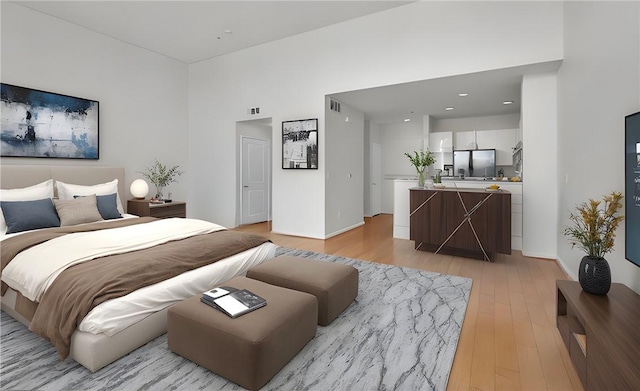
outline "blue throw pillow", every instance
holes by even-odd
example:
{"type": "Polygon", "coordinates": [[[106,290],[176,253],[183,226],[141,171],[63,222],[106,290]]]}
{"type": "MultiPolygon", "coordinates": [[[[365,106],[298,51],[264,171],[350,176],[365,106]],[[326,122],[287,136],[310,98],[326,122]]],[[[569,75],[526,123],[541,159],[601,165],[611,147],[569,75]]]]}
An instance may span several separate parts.
{"type": "Polygon", "coordinates": [[[60,221],[52,200],[49,198],[45,199],[32,201],[4,201],[0,202],[0,206],[4,215],[7,225],[7,234],[42,228],[59,227],[60,221]]]}
{"type": "MultiPolygon", "coordinates": [[[[117,208],[117,193],[112,194],[104,195],[97,195],[97,207],[100,214],[104,220],[123,218],[122,217],[117,208]]],[[[75,195],[74,198],[82,197],[83,196],[75,195]]]]}

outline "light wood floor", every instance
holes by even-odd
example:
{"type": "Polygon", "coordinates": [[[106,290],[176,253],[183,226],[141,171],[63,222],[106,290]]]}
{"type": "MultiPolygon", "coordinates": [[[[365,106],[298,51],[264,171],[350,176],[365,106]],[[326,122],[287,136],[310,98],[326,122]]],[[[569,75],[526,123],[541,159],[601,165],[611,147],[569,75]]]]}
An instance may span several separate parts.
{"type": "Polygon", "coordinates": [[[414,250],[412,241],[392,238],[392,215],[380,215],[365,219],[365,225],[329,239],[321,240],[274,234],[268,222],[236,228],[241,231],[260,233],[269,237],[276,245],[407,267],[473,278],[473,284],[462,330],[447,390],[533,390],[583,390],[580,381],[571,363],[555,324],[555,279],[569,279],[555,261],[525,257],[517,250],[510,255],[497,254],[493,262],[443,255],[414,250]]]}

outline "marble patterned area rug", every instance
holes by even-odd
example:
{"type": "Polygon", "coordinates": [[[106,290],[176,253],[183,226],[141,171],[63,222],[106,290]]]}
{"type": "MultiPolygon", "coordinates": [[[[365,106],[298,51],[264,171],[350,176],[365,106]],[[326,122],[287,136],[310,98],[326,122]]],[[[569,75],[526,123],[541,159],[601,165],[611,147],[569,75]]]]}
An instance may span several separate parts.
{"type": "MultiPolygon", "coordinates": [[[[292,255],[351,265],[359,270],[359,293],[355,302],[327,327],[318,326],[316,337],[262,389],[271,390],[445,390],[459,338],[472,284],[472,279],[386,265],[294,249],[280,248],[278,254],[292,255]]],[[[238,390],[242,388],[168,350],[166,333],[95,373],[89,371],[71,359],[60,361],[53,347],[46,341],[6,314],[1,312],[0,389],[79,390],[238,390]]]]}

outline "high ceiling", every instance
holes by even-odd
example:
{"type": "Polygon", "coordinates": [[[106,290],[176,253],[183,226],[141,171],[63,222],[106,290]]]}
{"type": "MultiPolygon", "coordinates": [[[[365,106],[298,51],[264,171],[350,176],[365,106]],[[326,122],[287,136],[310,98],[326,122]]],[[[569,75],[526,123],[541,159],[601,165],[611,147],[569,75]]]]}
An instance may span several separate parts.
{"type": "MultiPolygon", "coordinates": [[[[411,1],[384,1],[370,0],[348,1],[312,1],[308,0],[286,1],[214,1],[210,0],[188,1],[13,1],[18,4],[131,44],[189,64],[349,20],[411,3],[411,1]]],[[[335,98],[366,113],[366,118],[381,123],[400,122],[407,118],[418,121],[424,115],[431,115],[436,118],[458,118],[520,113],[520,85],[523,74],[557,70],[560,62],[553,62],[479,73],[334,94],[335,98]],[[506,100],[513,101],[512,105],[502,105],[506,100]],[[459,97],[458,93],[469,93],[467,97],[459,97]],[[444,107],[455,107],[448,111],[444,107]]]]}
{"type": "Polygon", "coordinates": [[[409,1],[312,1],[308,0],[286,1],[214,1],[210,0],[188,1],[14,1],[21,5],[81,26],[117,39],[164,55],[186,63],[192,63],[320,28],[409,3],[409,1]]]}

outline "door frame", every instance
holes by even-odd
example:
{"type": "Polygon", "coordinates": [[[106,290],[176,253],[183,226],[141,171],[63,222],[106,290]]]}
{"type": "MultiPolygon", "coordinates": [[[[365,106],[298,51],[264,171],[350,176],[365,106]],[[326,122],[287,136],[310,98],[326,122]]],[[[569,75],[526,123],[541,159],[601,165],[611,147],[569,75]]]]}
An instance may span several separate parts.
{"type": "Polygon", "coordinates": [[[249,138],[266,141],[267,145],[267,215],[267,222],[271,225],[271,218],[273,191],[273,142],[272,137],[273,128],[271,122],[271,118],[263,118],[254,120],[240,121],[236,121],[236,135],[237,149],[236,172],[237,193],[236,198],[236,225],[240,225],[244,224],[242,220],[243,204],[242,170],[245,163],[242,148],[243,138],[249,138]]]}
{"type": "Polygon", "coordinates": [[[375,143],[373,142],[369,144],[370,151],[369,156],[369,202],[369,211],[372,217],[382,213],[382,145],[379,143],[375,143]],[[372,177],[374,173],[373,166],[378,163],[380,169],[378,173],[380,175],[376,178],[372,177]],[[375,161],[373,151],[376,147],[378,148],[380,153],[378,157],[379,159],[377,162],[375,161]],[[374,193],[377,193],[378,204],[378,208],[374,211],[374,193]],[[373,185],[374,181],[377,182],[376,189],[378,191],[374,191],[373,185]]]}

